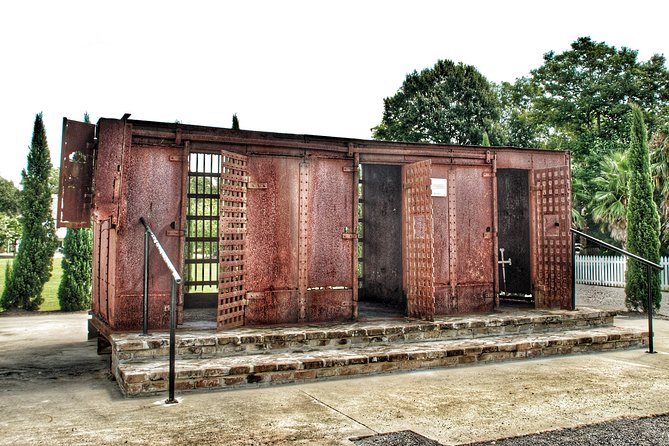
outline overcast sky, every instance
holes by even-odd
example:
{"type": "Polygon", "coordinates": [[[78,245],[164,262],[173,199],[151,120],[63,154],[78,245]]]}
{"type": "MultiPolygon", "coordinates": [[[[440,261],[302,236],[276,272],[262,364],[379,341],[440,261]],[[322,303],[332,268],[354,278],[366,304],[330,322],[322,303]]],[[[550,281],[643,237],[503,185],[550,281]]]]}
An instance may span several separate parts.
{"type": "Polygon", "coordinates": [[[646,60],[654,53],[669,54],[668,1],[539,1],[305,1],[67,1],[3,1],[0,6],[0,128],[2,136],[0,176],[18,183],[25,164],[35,113],[43,112],[53,164],[58,166],[63,117],[82,120],[86,110],[94,123],[101,117],[120,118],[126,111],[135,119],[230,127],[232,114],[237,112],[242,129],[361,138],[371,138],[370,128],[381,122],[384,97],[394,95],[408,72],[432,66],[439,58],[475,65],[491,82],[511,81],[540,66],[546,51],[563,52],[579,36],[590,36],[595,40],[639,50],[639,59],[646,60]]]}

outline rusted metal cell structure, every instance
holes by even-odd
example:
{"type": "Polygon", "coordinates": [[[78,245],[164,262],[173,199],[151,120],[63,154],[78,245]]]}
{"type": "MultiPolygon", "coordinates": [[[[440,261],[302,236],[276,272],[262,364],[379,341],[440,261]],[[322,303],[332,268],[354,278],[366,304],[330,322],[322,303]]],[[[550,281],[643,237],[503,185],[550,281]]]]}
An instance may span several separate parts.
{"type": "MultiPolygon", "coordinates": [[[[493,311],[502,297],[521,296],[538,308],[571,308],[571,246],[569,233],[571,209],[570,157],[567,152],[517,148],[415,144],[258,132],[122,119],[101,119],[95,126],[64,119],[59,221],[62,227],[94,226],[93,313],[96,326],[101,331],[136,330],[142,326],[143,228],[138,218],[145,217],[185,279],[178,289],[178,316],[181,323],[189,309],[205,308],[215,314],[218,330],[247,325],[355,320],[380,307],[393,314],[431,320],[436,315],[493,311]],[[500,247],[511,261],[500,264],[500,247]]],[[[170,273],[157,262],[149,262],[149,324],[152,329],[166,328],[169,320],[170,273]]]]}

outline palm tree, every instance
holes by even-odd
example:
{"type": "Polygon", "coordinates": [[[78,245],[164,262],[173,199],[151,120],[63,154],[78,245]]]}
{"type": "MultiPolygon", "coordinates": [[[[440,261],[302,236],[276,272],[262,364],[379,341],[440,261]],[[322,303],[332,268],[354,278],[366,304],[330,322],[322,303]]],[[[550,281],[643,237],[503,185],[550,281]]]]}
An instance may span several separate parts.
{"type": "Polygon", "coordinates": [[[651,171],[655,184],[656,190],[659,194],[659,208],[662,224],[662,238],[664,242],[669,241],[669,124],[665,124],[663,127],[657,130],[651,139],[649,146],[651,159],[651,171]]]}
{"type": "Polygon", "coordinates": [[[626,212],[628,201],[628,162],[626,152],[614,152],[610,158],[606,158],[601,164],[601,175],[592,180],[596,190],[591,203],[593,220],[602,225],[602,229],[610,231],[611,237],[615,240],[624,244],[626,240],[626,212]]]}

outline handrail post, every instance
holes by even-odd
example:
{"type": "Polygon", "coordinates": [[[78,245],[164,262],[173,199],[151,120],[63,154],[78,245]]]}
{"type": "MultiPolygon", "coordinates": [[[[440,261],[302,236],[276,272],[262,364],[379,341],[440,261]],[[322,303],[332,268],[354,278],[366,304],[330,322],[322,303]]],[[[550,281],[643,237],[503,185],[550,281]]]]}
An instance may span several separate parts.
{"type": "Polygon", "coordinates": [[[572,254],[571,252],[572,262],[572,281],[571,279],[572,285],[572,310],[576,310],[576,248],[576,234],[571,231],[571,248],[572,254]]]}
{"type": "Polygon", "coordinates": [[[175,356],[176,352],[175,343],[176,317],[176,283],[174,278],[172,278],[171,283],[170,317],[170,334],[169,357],[169,376],[168,399],[166,400],[166,404],[173,404],[179,402],[174,398],[175,388],[175,356]]]}
{"type": "Polygon", "coordinates": [[[145,320],[144,332],[148,331],[148,241],[150,236],[158,252],[171,274],[170,316],[170,332],[169,355],[169,377],[168,398],[165,404],[171,404],[178,403],[174,396],[175,386],[175,369],[176,349],[175,334],[177,322],[176,317],[177,298],[176,297],[176,286],[182,282],[182,279],[157,238],[144,218],[140,217],[140,221],[145,229],[145,269],[144,298],[145,304],[144,309],[145,313],[144,322],[145,320]]]}
{"type": "Polygon", "coordinates": [[[654,350],[654,341],[653,324],[652,315],[653,311],[652,292],[652,271],[650,265],[646,265],[647,273],[647,303],[648,325],[648,349],[647,353],[656,353],[654,350]]]}
{"type": "Polygon", "coordinates": [[[149,314],[148,305],[149,283],[149,235],[148,228],[145,227],[144,236],[144,271],[143,298],[143,331],[142,335],[147,337],[148,333],[148,324],[149,314]]]}

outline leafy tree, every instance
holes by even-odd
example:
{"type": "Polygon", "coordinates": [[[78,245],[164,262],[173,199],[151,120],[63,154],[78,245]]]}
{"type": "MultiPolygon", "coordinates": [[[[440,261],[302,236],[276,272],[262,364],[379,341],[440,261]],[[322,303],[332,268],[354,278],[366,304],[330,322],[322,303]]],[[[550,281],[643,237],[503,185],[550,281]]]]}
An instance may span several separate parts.
{"type": "Polygon", "coordinates": [[[637,103],[644,111],[644,117],[651,130],[655,129],[662,116],[666,116],[669,109],[669,72],[666,68],[664,56],[654,55],[647,61],[637,61],[637,51],[623,47],[619,49],[602,42],[597,42],[588,37],[582,37],[573,42],[570,49],[560,54],[551,51],[545,54],[543,65],[531,72],[530,83],[521,96],[531,98],[531,107],[524,109],[529,122],[539,125],[539,134],[545,147],[571,150],[572,155],[573,173],[572,178],[583,185],[583,201],[573,203],[580,209],[585,208],[586,225],[591,226],[593,214],[589,210],[597,190],[594,179],[601,176],[602,161],[616,152],[623,152],[629,145],[629,121],[627,117],[629,102],[637,103]]]}
{"type": "Polygon", "coordinates": [[[20,191],[14,186],[13,182],[0,177],[0,213],[12,216],[18,215],[20,206],[20,191]]]}
{"type": "Polygon", "coordinates": [[[92,252],[92,235],[90,229],[84,228],[69,228],[64,240],[63,251],[64,256],[62,262],[63,276],[58,291],[58,298],[62,311],[77,311],[90,308],[91,298],[92,252]]]}
{"type": "Polygon", "coordinates": [[[520,77],[512,84],[508,82],[502,82],[497,88],[501,103],[501,118],[500,123],[504,136],[504,144],[516,147],[544,147],[548,130],[536,117],[533,106],[533,99],[539,95],[537,87],[526,77],[520,77]]]}
{"type": "Polygon", "coordinates": [[[13,182],[0,177],[0,252],[4,249],[12,252],[17,240],[21,237],[21,226],[18,217],[20,210],[20,191],[14,186],[13,182]]]}
{"type": "MultiPolygon", "coordinates": [[[[93,249],[92,242],[92,231],[88,228],[68,228],[63,243],[63,253],[62,268],[63,274],[58,291],[58,299],[62,311],[77,311],[89,308],[91,300],[92,260],[93,249]]],[[[84,122],[89,124],[90,120],[87,111],[84,115],[84,122]]]]}
{"type": "Polygon", "coordinates": [[[646,119],[653,130],[655,122],[669,106],[669,71],[664,67],[665,61],[664,56],[656,55],[646,62],[637,62],[637,51],[623,47],[618,49],[603,42],[596,42],[588,37],[581,37],[571,44],[571,49],[561,54],[549,52],[544,55],[544,64],[532,72],[532,82],[538,94],[534,101],[534,110],[545,124],[555,129],[556,133],[572,137],[588,134],[607,139],[626,141],[629,135],[627,115],[629,102],[635,102],[646,111],[646,119]]]}
{"type": "Polygon", "coordinates": [[[232,119],[232,127],[230,127],[234,130],[238,130],[240,129],[239,125],[239,121],[236,113],[234,113],[232,119]]]}
{"type": "Polygon", "coordinates": [[[449,60],[440,60],[431,68],[424,69],[419,73],[415,71],[407,75],[401,87],[395,95],[384,99],[384,110],[382,122],[372,129],[374,138],[384,140],[389,140],[454,144],[480,144],[483,132],[488,132],[492,144],[498,144],[501,139],[496,128],[500,115],[500,104],[494,88],[475,67],[460,63],[456,64],[449,60]]]}
{"type": "Polygon", "coordinates": [[[614,240],[625,244],[626,238],[628,195],[628,188],[629,166],[627,153],[621,152],[615,152],[611,157],[603,160],[600,176],[592,180],[597,189],[592,200],[592,215],[595,222],[601,224],[607,229],[614,240]]]}
{"type": "Polygon", "coordinates": [[[18,217],[9,215],[4,213],[0,213],[0,251],[4,249],[9,252],[13,251],[17,241],[21,238],[21,224],[18,217]]]}
{"type": "Polygon", "coordinates": [[[10,274],[6,278],[5,288],[0,301],[2,308],[22,308],[28,310],[37,310],[43,301],[42,291],[51,274],[52,266],[52,257],[57,246],[57,241],[51,207],[51,196],[49,188],[49,176],[51,169],[51,163],[44,125],[41,113],[36,115],[32,140],[27,159],[27,168],[22,173],[23,190],[21,194],[21,220],[23,232],[20,246],[10,274]]]}
{"type": "MultiPolygon", "coordinates": [[[[660,257],[660,244],[659,237],[660,227],[659,218],[653,196],[647,135],[641,110],[636,106],[632,106],[630,117],[630,144],[628,156],[629,168],[629,198],[627,212],[627,250],[650,261],[659,263],[660,257]]],[[[653,307],[657,310],[660,306],[661,299],[659,274],[653,272],[651,284],[647,284],[646,266],[632,259],[628,259],[625,290],[626,294],[626,307],[637,311],[640,307],[646,311],[647,303],[648,285],[651,289],[653,307]]]]}

